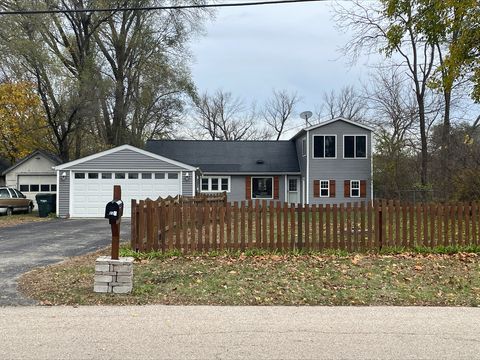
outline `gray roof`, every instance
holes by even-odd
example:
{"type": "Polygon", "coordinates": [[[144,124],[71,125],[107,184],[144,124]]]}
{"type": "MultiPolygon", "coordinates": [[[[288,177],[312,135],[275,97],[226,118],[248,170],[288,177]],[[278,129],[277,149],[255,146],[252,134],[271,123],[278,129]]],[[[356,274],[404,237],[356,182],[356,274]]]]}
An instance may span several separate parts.
{"type": "Polygon", "coordinates": [[[2,175],[5,175],[22,164],[35,156],[35,155],[40,154],[44,155],[45,157],[49,159],[56,165],[58,165],[62,163],[61,159],[57,156],[47,151],[41,150],[39,149],[34,151],[25,157],[14,164],[12,166],[8,167],[1,172],[2,175]]]}
{"type": "Polygon", "coordinates": [[[150,152],[200,168],[201,172],[217,173],[299,173],[299,167],[295,145],[294,141],[215,141],[193,140],[148,140],[145,149],[150,152]]]}

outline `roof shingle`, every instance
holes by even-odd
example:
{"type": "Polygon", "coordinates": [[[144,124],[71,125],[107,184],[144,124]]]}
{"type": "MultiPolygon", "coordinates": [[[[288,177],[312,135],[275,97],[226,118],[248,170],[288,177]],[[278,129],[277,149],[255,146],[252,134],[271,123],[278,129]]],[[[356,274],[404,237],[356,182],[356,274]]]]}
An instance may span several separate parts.
{"type": "Polygon", "coordinates": [[[295,145],[294,141],[222,141],[188,140],[149,140],[146,145],[147,151],[200,168],[203,172],[216,173],[295,173],[300,172],[295,145]]]}

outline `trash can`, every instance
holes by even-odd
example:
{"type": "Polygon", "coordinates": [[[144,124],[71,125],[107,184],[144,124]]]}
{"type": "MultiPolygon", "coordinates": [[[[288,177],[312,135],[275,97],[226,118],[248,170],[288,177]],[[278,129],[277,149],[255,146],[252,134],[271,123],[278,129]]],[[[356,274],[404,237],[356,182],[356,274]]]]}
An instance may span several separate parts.
{"type": "Polygon", "coordinates": [[[45,193],[41,193],[36,195],[36,201],[38,205],[39,217],[46,217],[51,213],[55,213],[56,211],[56,194],[45,193]]]}

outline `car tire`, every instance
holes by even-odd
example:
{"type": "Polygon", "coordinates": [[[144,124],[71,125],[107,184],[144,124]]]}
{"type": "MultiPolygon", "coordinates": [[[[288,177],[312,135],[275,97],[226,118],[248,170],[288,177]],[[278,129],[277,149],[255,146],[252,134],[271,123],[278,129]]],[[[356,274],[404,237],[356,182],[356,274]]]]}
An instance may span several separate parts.
{"type": "Polygon", "coordinates": [[[13,209],[11,208],[7,208],[6,212],[6,216],[11,216],[13,213],[13,209]]]}
{"type": "Polygon", "coordinates": [[[30,204],[28,207],[27,213],[30,214],[32,213],[33,209],[33,204],[30,204]]]}

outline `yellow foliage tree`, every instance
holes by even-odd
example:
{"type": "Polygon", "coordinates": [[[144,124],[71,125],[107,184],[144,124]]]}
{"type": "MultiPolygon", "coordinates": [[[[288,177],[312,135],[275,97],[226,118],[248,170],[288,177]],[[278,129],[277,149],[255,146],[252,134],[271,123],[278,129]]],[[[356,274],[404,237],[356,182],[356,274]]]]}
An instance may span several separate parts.
{"type": "Polygon", "coordinates": [[[12,163],[24,157],[36,149],[47,149],[50,147],[48,141],[48,130],[40,99],[35,91],[34,85],[28,82],[10,83],[0,83],[0,157],[8,160],[12,163]]]}

